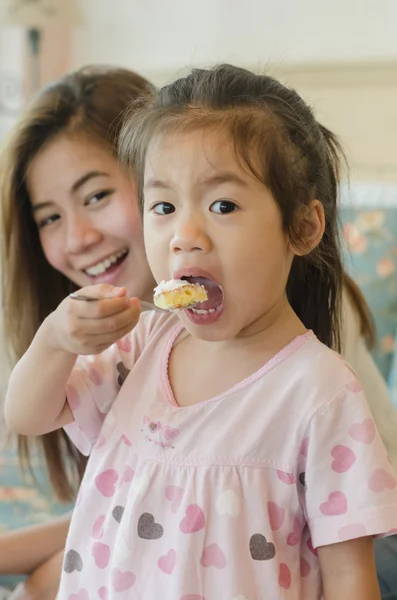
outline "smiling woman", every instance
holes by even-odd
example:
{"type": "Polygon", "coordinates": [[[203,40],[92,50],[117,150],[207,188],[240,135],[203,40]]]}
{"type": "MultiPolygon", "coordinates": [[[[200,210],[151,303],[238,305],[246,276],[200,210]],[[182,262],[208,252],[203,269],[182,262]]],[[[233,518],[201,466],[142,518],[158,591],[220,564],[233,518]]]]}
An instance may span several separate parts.
{"type": "MultiPolygon", "coordinates": [[[[16,362],[26,351],[42,322],[70,292],[93,283],[106,283],[126,287],[129,296],[136,296],[144,300],[151,299],[154,282],[146,261],[134,183],[120,168],[116,158],[116,147],[122,114],[133,100],[148,93],[149,83],[134,72],[115,68],[87,67],[68,75],[44,89],[27,111],[13,132],[1,160],[1,242],[2,310],[5,346],[12,363],[16,362]]],[[[35,585],[36,597],[54,599],[59,581],[60,565],[68,524],[66,517],[60,525],[49,523],[33,530],[24,530],[0,536],[0,573],[20,572],[36,572],[29,580],[31,594],[35,585]],[[54,589],[52,595],[36,588],[39,579],[54,589]],[[48,569],[38,568],[41,563],[48,564],[48,569]]],[[[74,447],[64,433],[58,430],[37,439],[43,447],[54,489],[60,500],[73,500],[85,468],[86,460],[74,447]]],[[[23,463],[30,463],[28,439],[19,437],[19,450],[23,463]]]]}

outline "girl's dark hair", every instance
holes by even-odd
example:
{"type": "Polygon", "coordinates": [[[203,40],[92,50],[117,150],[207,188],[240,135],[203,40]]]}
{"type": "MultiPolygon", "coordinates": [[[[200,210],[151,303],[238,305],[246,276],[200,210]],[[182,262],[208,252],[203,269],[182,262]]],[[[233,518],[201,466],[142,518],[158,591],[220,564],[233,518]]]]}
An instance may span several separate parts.
{"type": "Polygon", "coordinates": [[[337,219],[337,202],[341,149],[335,136],[317,122],[311,109],[297,93],[270,76],[258,75],[244,69],[225,64],[207,70],[195,69],[187,76],[155,92],[136,107],[132,119],[126,118],[120,137],[119,153],[122,161],[134,170],[138,183],[138,196],[141,207],[143,200],[143,179],[146,152],[153,137],[164,133],[214,127],[224,129],[230,136],[238,159],[270,190],[280,209],[284,227],[296,247],[304,247],[305,240],[302,231],[302,217],[313,199],[319,199],[324,207],[325,217],[325,232],[319,245],[307,255],[295,256],[287,284],[287,295],[291,306],[307,328],[312,329],[321,341],[330,347],[340,350],[341,291],[343,278],[337,219]]]}
{"type": "MultiPolygon", "coordinates": [[[[70,281],[47,262],[42,249],[37,228],[32,216],[26,180],[26,174],[33,159],[47,144],[61,134],[84,138],[105,146],[115,157],[122,114],[135,99],[148,93],[150,85],[146,79],[129,70],[109,67],[90,66],[66,75],[42,91],[25,113],[13,131],[2,155],[0,168],[1,222],[2,233],[1,240],[2,313],[6,347],[13,364],[25,353],[42,322],[75,287],[70,281]]],[[[43,436],[39,440],[44,449],[51,481],[59,499],[69,500],[73,498],[85,469],[86,459],[76,449],[64,432],[60,430],[43,436]]],[[[30,466],[29,439],[19,435],[19,455],[23,464],[30,466]]]]}

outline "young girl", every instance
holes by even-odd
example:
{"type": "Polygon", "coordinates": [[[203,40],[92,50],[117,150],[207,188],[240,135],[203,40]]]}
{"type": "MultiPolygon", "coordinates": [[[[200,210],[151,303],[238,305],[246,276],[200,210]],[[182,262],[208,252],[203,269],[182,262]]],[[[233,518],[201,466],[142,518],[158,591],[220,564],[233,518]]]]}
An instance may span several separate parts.
{"type": "MultiPolygon", "coordinates": [[[[148,92],[149,82],[131,70],[112,67],[89,66],[70,73],[43,89],[21,118],[6,143],[1,156],[1,251],[2,301],[4,325],[0,345],[4,354],[0,360],[0,370],[5,367],[7,349],[12,364],[24,354],[42,322],[72,290],[91,283],[105,281],[127,286],[129,294],[145,299],[151,299],[154,281],[146,261],[135,187],[122,171],[116,159],[117,136],[121,123],[121,116],[133,100],[148,92]],[[82,266],[90,267],[91,274],[81,271],[82,266]]],[[[0,583],[4,574],[31,574],[24,584],[26,597],[54,600],[59,586],[62,558],[70,516],[0,534],[0,583]]],[[[63,500],[73,501],[86,461],[61,431],[47,434],[35,441],[44,448],[55,493],[63,500]]],[[[30,460],[25,451],[32,440],[20,437],[19,444],[24,463],[30,460]]],[[[6,371],[0,382],[6,387],[6,371]]],[[[8,484],[0,474],[1,486],[8,484]]],[[[7,579],[7,587],[13,583],[7,579]]]]}
{"type": "Polygon", "coordinates": [[[67,543],[59,600],[86,600],[92,598],[158,598],[189,600],[281,598],[372,600],[380,598],[373,561],[373,537],[396,527],[397,492],[395,476],[356,377],[331,346],[339,347],[339,302],[342,278],[336,226],[336,146],[332,135],[318,125],[302,98],[273,79],[225,65],[208,71],[199,70],[167,87],[141,106],[141,120],[127,123],[123,140],[137,177],[149,263],[157,280],[184,278],[205,285],[209,300],[199,307],[170,315],[152,312],[139,315],[139,301],[128,297],[125,289],[105,285],[84,287],[81,293],[97,300],[88,303],[67,297],[43,323],[29,349],[13,371],[6,398],[6,417],[10,426],[21,433],[39,435],[63,426],[81,450],[91,455],[77,503],[67,543]]]}

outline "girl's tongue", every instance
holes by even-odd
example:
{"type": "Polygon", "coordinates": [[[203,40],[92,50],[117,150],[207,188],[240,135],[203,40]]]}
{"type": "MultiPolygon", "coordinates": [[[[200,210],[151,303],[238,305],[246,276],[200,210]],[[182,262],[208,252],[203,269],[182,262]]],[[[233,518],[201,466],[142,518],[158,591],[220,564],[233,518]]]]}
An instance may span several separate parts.
{"type": "Polygon", "coordinates": [[[200,302],[196,307],[198,309],[207,310],[219,308],[223,302],[223,292],[221,287],[213,281],[209,279],[201,277],[185,277],[184,279],[188,280],[190,283],[202,285],[206,290],[208,296],[208,300],[204,302],[200,302]]]}

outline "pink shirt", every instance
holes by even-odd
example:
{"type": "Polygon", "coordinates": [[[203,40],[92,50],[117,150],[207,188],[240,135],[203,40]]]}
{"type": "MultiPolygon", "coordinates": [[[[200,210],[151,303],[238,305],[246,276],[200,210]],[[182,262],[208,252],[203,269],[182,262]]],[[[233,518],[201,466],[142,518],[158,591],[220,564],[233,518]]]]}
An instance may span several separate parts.
{"type": "Polygon", "coordinates": [[[129,599],[135,600],[266,600],[289,599],[318,600],[323,596],[316,547],[366,535],[381,535],[397,527],[397,481],[356,377],[341,357],[321,344],[311,332],[297,338],[258,371],[224,393],[205,402],[184,408],[176,405],[166,370],[171,347],[183,328],[175,317],[146,312],[133,332],[101,355],[80,358],[68,384],[67,395],[76,421],[65,429],[81,451],[91,456],[76,506],[67,543],[59,600],[129,599]]]}

